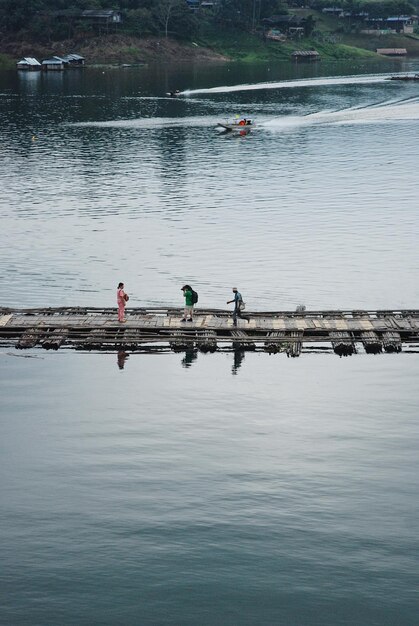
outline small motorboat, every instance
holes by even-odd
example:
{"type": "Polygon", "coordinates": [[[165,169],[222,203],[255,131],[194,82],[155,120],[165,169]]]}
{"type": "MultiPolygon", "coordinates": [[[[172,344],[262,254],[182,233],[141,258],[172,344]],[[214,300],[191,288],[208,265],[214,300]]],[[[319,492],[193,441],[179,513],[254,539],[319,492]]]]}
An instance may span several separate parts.
{"type": "Polygon", "coordinates": [[[238,132],[243,134],[250,132],[255,125],[253,120],[248,118],[241,118],[243,119],[238,119],[232,122],[218,123],[217,126],[223,128],[227,132],[238,132]]]}
{"type": "Polygon", "coordinates": [[[408,74],[406,75],[397,75],[388,77],[387,80],[398,81],[419,81],[419,74],[408,74]]]}
{"type": "Polygon", "coordinates": [[[181,90],[177,89],[166,93],[166,95],[172,98],[175,98],[179,96],[181,92],[179,91],[181,90]]]}

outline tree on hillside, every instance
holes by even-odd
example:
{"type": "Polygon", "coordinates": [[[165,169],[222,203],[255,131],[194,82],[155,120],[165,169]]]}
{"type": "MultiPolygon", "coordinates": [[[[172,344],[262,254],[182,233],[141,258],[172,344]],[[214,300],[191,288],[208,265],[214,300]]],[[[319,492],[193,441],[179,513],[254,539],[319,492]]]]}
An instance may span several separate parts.
{"type": "Polygon", "coordinates": [[[305,19],[303,24],[304,30],[304,36],[306,37],[310,37],[315,27],[315,21],[314,17],[310,13],[305,19]]]}
{"type": "Polygon", "coordinates": [[[139,8],[135,9],[127,10],[125,23],[129,32],[135,35],[154,34],[156,33],[156,25],[151,11],[147,8],[139,8]]]}
{"type": "Polygon", "coordinates": [[[190,11],[186,5],[185,0],[158,0],[153,7],[153,13],[159,25],[164,31],[166,39],[168,36],[169,26],[172,20],[179,16],[187,10],[190,11]]]}
{"type": "Polygon", "coordinates": [[[261,19],[275,15],[288,13],[288,4],[283,0],[223,0],[219,8],[218,17],[226,24],[245,29],[257,27],[261,19]]]}
{"type": "Polygon", "coordinates": [[[43,2],[35,2],[32,0],[0,0],[0,28],[6,31],[14,32],[24,28],[27,23],[40,8],[43,8],[43,2]]]}

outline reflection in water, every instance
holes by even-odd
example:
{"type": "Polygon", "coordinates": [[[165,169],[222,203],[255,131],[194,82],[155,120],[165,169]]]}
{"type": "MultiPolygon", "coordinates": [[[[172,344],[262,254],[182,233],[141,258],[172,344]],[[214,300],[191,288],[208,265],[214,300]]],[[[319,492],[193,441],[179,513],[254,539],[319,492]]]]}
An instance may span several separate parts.
{"type": "Polygon", "coordinates": [[[25,95],[32,95],[38,93],[40,89],[40,84],[44,77],[44,73],[40,71],[30,72],[22,72],[21,70],[18,74],[18,80],[19,82],[18,87],[20,94],[25,95]]]}
{"type": "Polygon", "coordinates": [[[245,356],[245,350],[235,349],[234,352],[234,359],[232,367],[232,373],[233,375],[237,375],[245,356]]]}
{"type": "Polygon", "coordinates": [[[317,356],[291,362],[248,356],[245,376],[222,376],[227,360],[222,352],[202,360],[202,373],[178,368],[178,354],[152,355],[133,359],[122,377],[114,369],[114,354],[47,353],[42,361],[0,358],[1,435],[0,480],[2,555],[2,594],[0,623],[10,626],[140,624],[144,626],[270,626],[274,625],[327,626],[417,626],[418,491],[416,478],[419,470],[417,412],[419,401],[419,359],[412,358],[403,370],[403,357],[347,359],[344,364],[317,356]],[[44,389],[48,384],[64,402],[54,402],[44,389]]]}
{"type": "Polygon", "coordinates": [[[122,350],[117,352],[117,364],[119,369],[123,371],[125,364],[129,357],[128,353],[122,350]]]}
{"type": "Polygon", "coordinates": [[[185,354],[181,362],[183,368],[189,368],[192,366],[193,362],[197,360],[198,353],[196,349],[192,348],[186,350],[185,354]]]}

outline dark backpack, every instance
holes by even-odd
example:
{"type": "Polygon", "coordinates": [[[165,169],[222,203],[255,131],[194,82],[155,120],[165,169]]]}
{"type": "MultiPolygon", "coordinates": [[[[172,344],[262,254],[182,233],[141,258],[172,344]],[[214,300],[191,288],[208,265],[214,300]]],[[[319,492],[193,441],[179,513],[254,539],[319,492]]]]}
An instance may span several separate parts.
{"type": "Polygon", "coordinates": [[[195,304],[198,302],[198,293],[196,291],[192,290],[192,303],[195,304]]]}

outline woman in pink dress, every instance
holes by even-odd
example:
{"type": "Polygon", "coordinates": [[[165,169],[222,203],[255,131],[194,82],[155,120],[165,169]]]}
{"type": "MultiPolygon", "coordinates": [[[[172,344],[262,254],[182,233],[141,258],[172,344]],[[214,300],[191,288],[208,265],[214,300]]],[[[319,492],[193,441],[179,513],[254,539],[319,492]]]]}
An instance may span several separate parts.
{"type": "Polygon", "coordinates": [[[124,290],[124,283],[120,282],[118,285],[117,293],[118,315],[118,321],[122,323],[126,322],[125,317],[125,309],[126,303],[129,299],[127,295],[124,290]]]}

